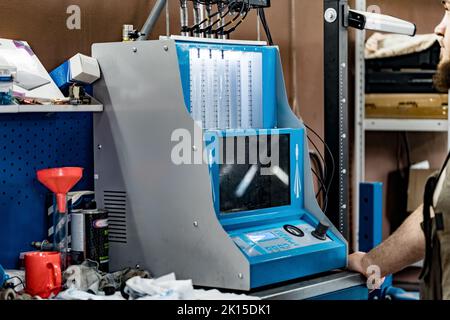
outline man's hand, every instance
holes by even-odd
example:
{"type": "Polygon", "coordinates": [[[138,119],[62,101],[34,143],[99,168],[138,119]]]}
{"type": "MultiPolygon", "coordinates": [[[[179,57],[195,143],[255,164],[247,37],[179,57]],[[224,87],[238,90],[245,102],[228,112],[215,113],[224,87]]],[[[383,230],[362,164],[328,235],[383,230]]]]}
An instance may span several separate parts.
{"type": "Polygon", "coordinates": [[[347,269],[360,273],[368,278],[374,275],[374,271],[378,269],[379,277],[382,278],[388,275],[396,273],[408,266],[424,258],[425,254],[425,237],[421,228],[421,224],[423,220],[423,206],[421,206],[409,216],[401,226],[387,239],[368,253],[356,252],[349,256],[349,265],[347,269]]]}
{"type": "Polygon", "coordinates": [[[366,253],[361,252],[357,252],[352,254],[349,256],[349,262],[348,269],[352,271],[360,273],[365,276],[367,276],[367,267],[364,262],[364,258],[366,257],[366,253]]]}
{"type": "Polygon", "coordinates": [[[367,254],[363,252],[357,252],[349,255],[349,264],[348,269],[351,271],[357,272],[368,278],[367,284],[369,289],[373,290],[380,289],[383,284],[385,280],[385,277],[381,278],[377,275],[376,270],[370,271],[369,265],[368,258],[367,254]]]}

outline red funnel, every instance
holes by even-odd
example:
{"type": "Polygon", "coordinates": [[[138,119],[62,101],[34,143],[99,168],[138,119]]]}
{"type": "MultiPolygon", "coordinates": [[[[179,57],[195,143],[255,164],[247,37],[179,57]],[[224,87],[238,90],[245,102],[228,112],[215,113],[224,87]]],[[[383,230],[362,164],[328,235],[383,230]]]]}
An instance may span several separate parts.
{"type": "Polygon", "coordinates": [[[48,169],[37,171],[37,176],[38,180],[50,190],[56,194],[57,205],[59,212],[64,213],[66,212],[66,195],[75,184],[82,178],[83,168],[73,167],[68,167],[66,168],[60,168],[48,169]]]}

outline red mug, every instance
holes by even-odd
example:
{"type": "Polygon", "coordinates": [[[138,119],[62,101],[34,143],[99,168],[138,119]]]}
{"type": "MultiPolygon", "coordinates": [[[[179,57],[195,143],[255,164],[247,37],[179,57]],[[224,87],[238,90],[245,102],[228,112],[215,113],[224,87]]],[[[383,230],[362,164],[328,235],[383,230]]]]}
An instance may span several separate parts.
{"type": "Polygon", "coordinates": [[[25,254],[25,269],[26,287],[25,291],[32,296],[38,296],[44,299],[49,298],[52,294],[57,295],[61,290],[62,283],[61,260],[61,256],[59,252],[31,252],[25,254]]]}

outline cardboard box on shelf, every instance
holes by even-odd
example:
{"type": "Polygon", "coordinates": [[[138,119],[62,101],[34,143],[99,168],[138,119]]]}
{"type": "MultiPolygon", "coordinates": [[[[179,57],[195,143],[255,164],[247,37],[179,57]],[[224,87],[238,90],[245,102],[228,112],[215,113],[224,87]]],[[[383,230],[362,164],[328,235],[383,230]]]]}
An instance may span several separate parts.
{"type": "Polygon", "coordinates": [[[438,169],[410,169],[409,174],[408,196],[407,205],[407,211],[412,212],[416,210],[423,202],[424,191],[426,182],[429,177],[438,171],[438,169]]]}

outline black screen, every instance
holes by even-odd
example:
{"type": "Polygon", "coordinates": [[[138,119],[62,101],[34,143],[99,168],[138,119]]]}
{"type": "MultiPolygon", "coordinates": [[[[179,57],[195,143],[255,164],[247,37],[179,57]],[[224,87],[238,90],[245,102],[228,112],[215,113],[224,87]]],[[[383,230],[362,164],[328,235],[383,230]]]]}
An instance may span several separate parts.
{"type": "Polygon", "coordinates": [[[221,147],[220,176],[220,213],[230,213],[290,205],[291,201],[290,182],[290,136],[286,134],[274,137],[269,135],[248,137],[232,137],[222,138],[220,142],[221,147]],[[274,153],[272,152],[277,148],[279,156],[272,159],[276,161],[269,162],[274,153]]]}

